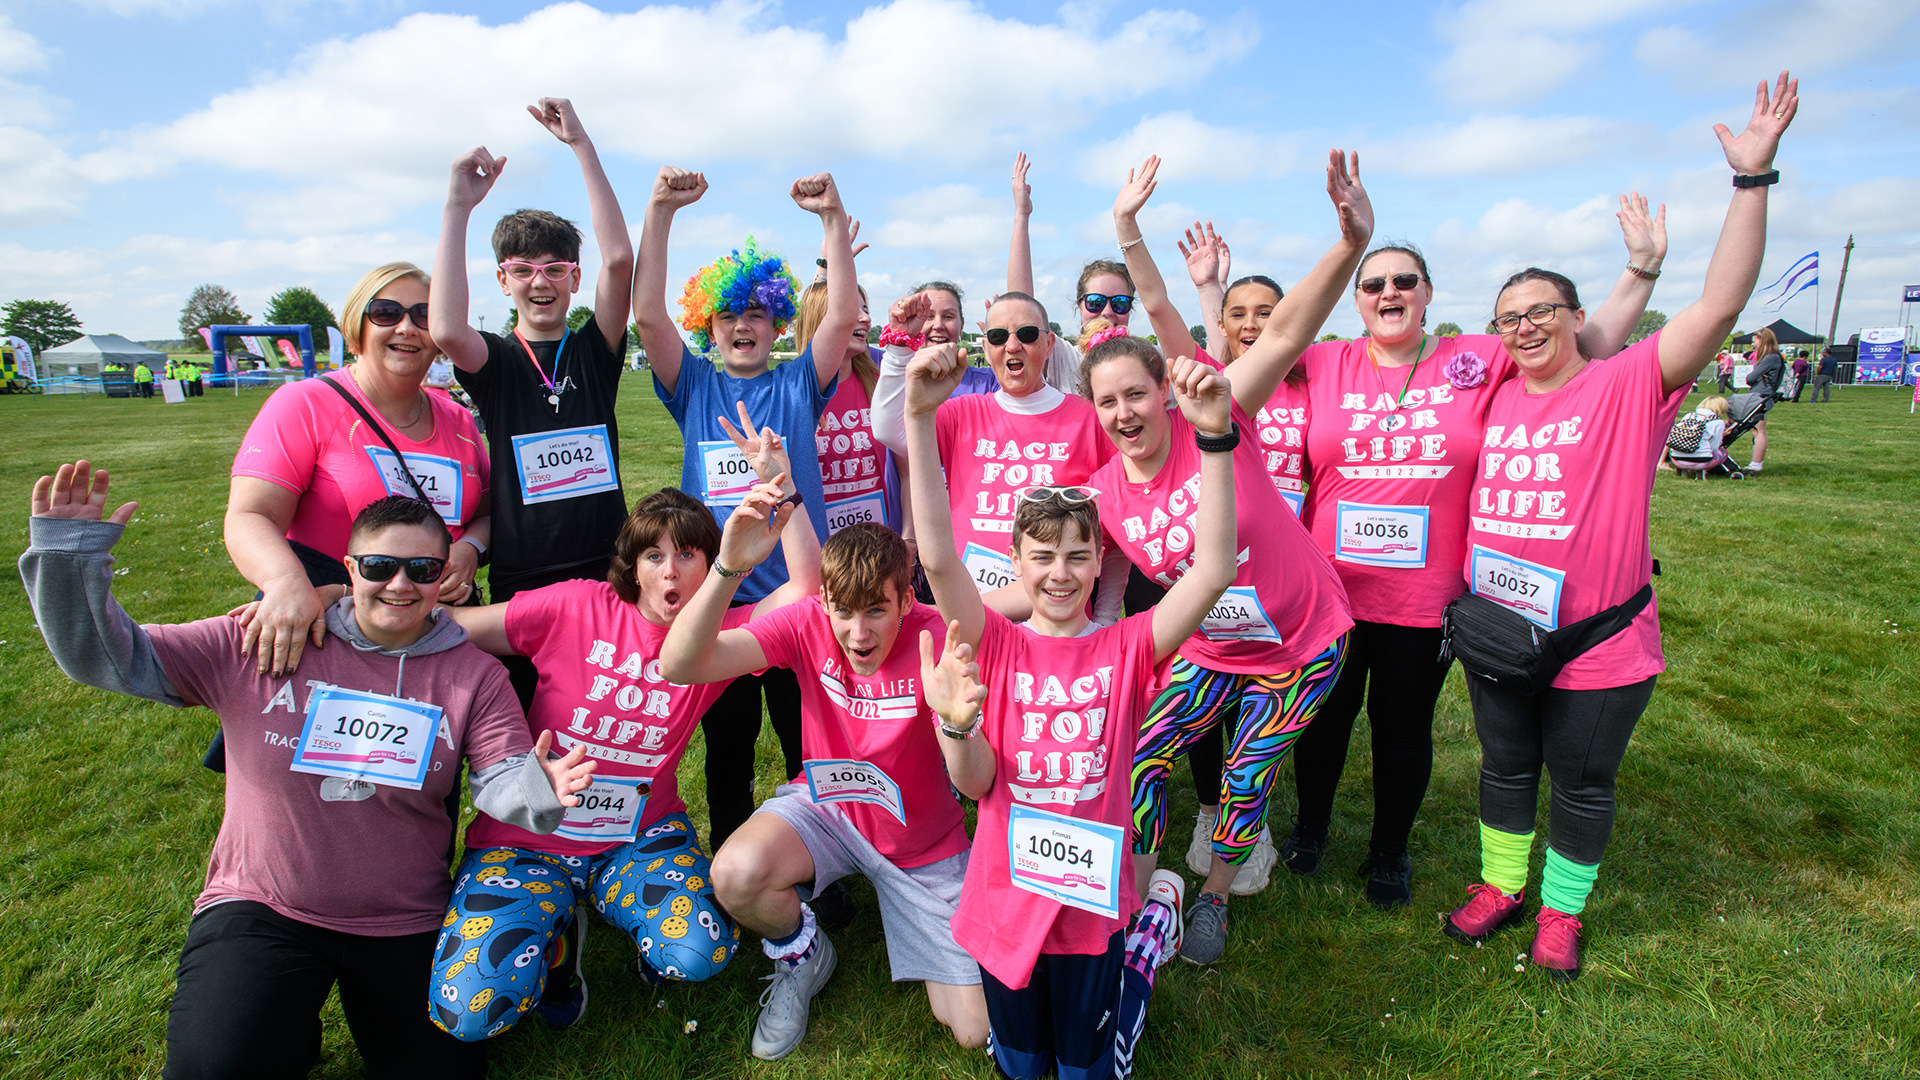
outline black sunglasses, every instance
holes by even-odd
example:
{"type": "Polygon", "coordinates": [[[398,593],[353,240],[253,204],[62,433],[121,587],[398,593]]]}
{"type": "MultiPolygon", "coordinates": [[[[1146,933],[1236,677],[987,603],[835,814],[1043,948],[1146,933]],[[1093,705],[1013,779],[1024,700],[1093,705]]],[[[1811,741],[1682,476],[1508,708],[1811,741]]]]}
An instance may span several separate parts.
{"type": "Polygon", "coordinates": [[[1026,325],[1012,331],[999,327],[988,329],[984,335],[989,344],[996,347],[1005,345],[1010,336],[1016,336],[1022,344],[1034,344],[1041,334],[1041,328],[1035,325],[1026,325]]]}
{"type": "Polygon", "coordinates": [[[1110,304],[1115,315],[1128,315],[1135,297],[1124,294],[1116,294],[1110,295],[1094,293],[1081,295],[1080,302],[1090,314],[1099,314],[1110,304]]]}
{"type": "Polygon", "coordinates": [[[1372,277],[1361,279],[1357,284],[1358,290],[1369,295],[1377,295],[1383,292],[1388,281],[1391,280],[1395,289],[1403,292],[1410,291],[1419,285],[1422,280],[1420,274],[1410,272],[1392,275],[1390,279],[1386,277],[1372,277]]]}
{"type": "Polygon", "coordinates": [[[423,330],[429,329],[429,306],[426,301],[408,307],[392,299],[378,298],[369,302],[364,311],[366,320],[380,327],[391,327],[399,324],[403,318],[410,318],[416,327],[423,330]]]}
{"type": "Polygon", "coordinates": [[[368,582],[381,583],[389,581],[404,567],[407,577],[416,584],[427,584],[439,581],[444,571],[447,559],[439,557],[400,557],[381,554],[348,555],[355,563],[359,575],[368,582]]]}

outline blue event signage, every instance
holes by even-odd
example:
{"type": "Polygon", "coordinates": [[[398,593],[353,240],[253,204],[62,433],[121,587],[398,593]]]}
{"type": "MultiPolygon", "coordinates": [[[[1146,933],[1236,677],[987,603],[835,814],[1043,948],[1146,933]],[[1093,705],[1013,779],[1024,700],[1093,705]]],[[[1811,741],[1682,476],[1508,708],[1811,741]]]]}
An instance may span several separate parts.
{"type": "Polygon", "coordinates": [[[1903,303],[1920,303],[1920,285],[1908,285],[1904,287],[1903,299],[1903,303]]]}

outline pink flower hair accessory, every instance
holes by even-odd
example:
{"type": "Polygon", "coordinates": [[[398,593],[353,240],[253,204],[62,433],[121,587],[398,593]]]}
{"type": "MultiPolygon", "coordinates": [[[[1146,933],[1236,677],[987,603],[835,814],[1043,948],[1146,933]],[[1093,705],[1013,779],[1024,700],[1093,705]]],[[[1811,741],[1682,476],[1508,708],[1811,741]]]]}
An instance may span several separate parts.
{"type": "Polygon", "coordinates": [[[1445,365],[1444,372],[1451,386],[1457,389],[1471,389],[1479,387],[1486,382],[1488,374],[1488,365],[1475,352],[1467,351],[1454,355],[1445,365]]]}
{"type": "Polygon", "coordinates": [[[1128,336],[1128,332],[1124,327],[1116,326],[1112,326],[1096,331],[1088,338],[1085,349],[1089,351],[1107,341],[1128,336]]]}

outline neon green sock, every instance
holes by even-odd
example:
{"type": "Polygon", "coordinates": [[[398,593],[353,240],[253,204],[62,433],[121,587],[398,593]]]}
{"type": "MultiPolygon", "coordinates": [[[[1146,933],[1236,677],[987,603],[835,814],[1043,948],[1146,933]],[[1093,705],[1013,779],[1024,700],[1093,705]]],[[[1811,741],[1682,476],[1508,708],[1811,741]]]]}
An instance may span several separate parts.
{"type": "Polygon", "coordinates": [[[1546,906],[1570,915],[1578,915],[1583,909],[1597,878],[1598,864],[1589,865],[1577,863],[1565,857],[1549,846],[1546,853],[1542,899],[1546,906]]]}
{"type": "Polygon", "coordinates": [[[1482,879],[1507,894],[1518,894],[1524,891],[1530,871],[1530,852],[1536,833],[1516,834],[1500,831],[1481,821],[1480,830],[1482,849],[1482,879]]]}

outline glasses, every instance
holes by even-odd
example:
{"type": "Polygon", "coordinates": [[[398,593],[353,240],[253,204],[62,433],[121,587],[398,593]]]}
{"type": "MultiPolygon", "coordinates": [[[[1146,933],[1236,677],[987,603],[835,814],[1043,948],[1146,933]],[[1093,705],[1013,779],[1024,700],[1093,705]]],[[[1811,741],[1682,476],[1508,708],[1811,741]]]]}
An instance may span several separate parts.
{"type": "Polygon", "coordinates": [[[1383,292],[1389,279],[1395,289],[1402,292],[1410,291],[1419,285],[1423,279],[1418,273],[1407,272],[1386,277],[1372,277],[1361,279],[1357,286],[1359,291],[1368,295],[1377,295],[1383,292]]]}
{"type": "Polygon", "coordinates": [[[400,557],[380,554],[348,555],[354,562],[360,577],[372,583],[384,583],[390,580],[403,568],[410,581],[419,584],[428,584],[438,581],[443,574],[447,559],[439,557],[400,557]]]}
{"type": "Polygon", "coordinates": [[[1037,341],[1042,331],[1037,325],[1027,325],[1011,331],[1000,327],[988,329],[984,335],[989,344],[998,347],[1006,344],[1010,336],[1017,337],[1022,344],[1032,344],[1037,341]]]}
{"type": "Polygon", "coordinates": [[[1110,305],[1114,315],[1128,315],[1135,298],[1125,294],[1116,294],[1110,295],[1094,293],[1081,295],[1080,302],[1088,313],[1097,315],[1110,305]]]}
{"type": "Polygon", "coordinates": [[[364,310],[365,320],[381,327],[397,326],[405,318],[409,318],[418,329],[425,330],[429,329],[429,303],[422,302],[409,307],[391,299],[380,298],[370,301],[364,310]]]}
{"type": "Polygon", "coordinates": [[[521,260],[506,260],[499,264],[500,268],[515,280],[523,282],[531,281],[537,275],[542,275],[549,281],[558,282],[563,280],[580,267],[577,262],[557,261],[538,263],[521,260]]]}
{"type": "Polygon", "coordinates": [[[1092,488],[1081,486],[1033,486],[1016,492],[1020,501],[1038,503],[1056,500],[1070,506],[1080,505],[1095,499],[1098,493],[1092,488]]]}
{"type": "Polygon", "coordinates": [[[1547,325],[1555,319],[1559,308],[1572,308],[1572,305],[1561,303],[1541,303],[1521,314],[1510,313],[1498,316],[1492,322],[1500,334],[1510,334],[1517,331],[1523,318],[1536,327],[1547,325]]]}

